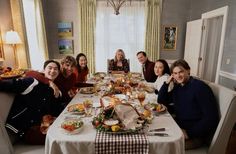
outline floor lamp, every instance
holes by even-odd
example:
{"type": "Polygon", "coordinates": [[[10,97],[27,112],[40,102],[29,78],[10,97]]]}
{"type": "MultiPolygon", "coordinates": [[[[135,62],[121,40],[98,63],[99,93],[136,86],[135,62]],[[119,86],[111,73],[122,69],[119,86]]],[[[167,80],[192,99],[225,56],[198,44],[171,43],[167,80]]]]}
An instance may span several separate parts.
{"type": "Polygon", "coordinates": [[[6,39],[6,44],[12,45],[14,53],[15,67],[16,68],[18,68],[18,62],[17,55],[16,51],[17,51],[16,45],[19,44],[21,44],[22,43],[20,38],[17,32],[15,31],[11,31],[13,30],[9,31],[6,33],[6,37],[5,41],[6,39]]]}

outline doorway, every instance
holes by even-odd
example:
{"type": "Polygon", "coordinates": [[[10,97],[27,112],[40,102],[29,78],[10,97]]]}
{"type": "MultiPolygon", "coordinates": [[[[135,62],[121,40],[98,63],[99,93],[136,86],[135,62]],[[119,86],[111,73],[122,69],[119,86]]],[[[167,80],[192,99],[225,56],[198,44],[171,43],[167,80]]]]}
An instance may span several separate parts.
{"type": "Polygon", "coordinates": [[[202,79],[218,83],[220,73],[220,69],[222,61],[223,50],[227,19],[228,11],[228,6],[226,6],[221,8],[202,14],[202,18],[198,20],[189,22],[187,24],[186,37],[185,48],[185,52],[184,59],[190,63],[191,71],[192,76],[197,76],[202,79]]]}
{"type": "Polygon", "coordinates": [[[221,35],[222,25],[223,20],[223,16],[217,16],[219,17],[215,17],[203,20],[203,25],[202,44],[201,46],[202,48],[200,52],[200,57],[204,57],[205,58],[200,58],[199,69],[199,75],[202,79],[207,80],[213,82],[215,82],[216,76],[217,66],[218,60],[218,56],[220,59],[219,51],[221,35]]]}

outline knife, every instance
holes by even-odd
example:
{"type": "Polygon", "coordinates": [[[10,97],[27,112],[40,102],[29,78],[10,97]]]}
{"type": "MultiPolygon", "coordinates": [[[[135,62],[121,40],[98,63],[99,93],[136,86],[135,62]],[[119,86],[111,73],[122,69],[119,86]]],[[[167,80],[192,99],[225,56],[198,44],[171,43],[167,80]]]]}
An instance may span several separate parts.
{"type": "Polygon", "coordinates": [[[164,133],[149,133],[146,135],[151,136],[158,136],[165,137],[170,136],[168,134],[164,133]]]}
{"type": "Polygon", "coordinates": [[[156,129],[152,129],[148,131],[151,132],[155,132],[158,131],[156,132],[161,131],[165,131],[167,129],[163,128],[158,128],[156,129]]]}

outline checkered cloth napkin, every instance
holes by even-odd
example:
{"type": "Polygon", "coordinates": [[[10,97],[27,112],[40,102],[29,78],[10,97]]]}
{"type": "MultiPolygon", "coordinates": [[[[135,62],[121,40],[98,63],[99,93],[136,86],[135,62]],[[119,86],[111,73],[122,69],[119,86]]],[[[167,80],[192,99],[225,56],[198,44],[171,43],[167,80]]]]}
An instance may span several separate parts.
{"type": "Polygon", "coordinates": [[[149,143],[145,134],[143,133],[135,133],[115,134],[111,134],[103,132],[97,131],[95,142],[95,154],[148,154],[149,148],[149,143]]]}

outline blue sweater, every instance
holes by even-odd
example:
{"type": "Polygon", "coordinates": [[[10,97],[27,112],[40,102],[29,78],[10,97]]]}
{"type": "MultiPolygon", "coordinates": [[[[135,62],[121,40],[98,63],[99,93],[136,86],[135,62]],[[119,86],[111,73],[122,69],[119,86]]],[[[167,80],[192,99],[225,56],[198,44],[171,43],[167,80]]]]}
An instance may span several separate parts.
{"type": "Polygon", "coordinates": [[[189,81],[183,86],[179,85],[180,84],[175,84],[173,90],[168,93],[168,84],[164,83],[160,90],[158,94],[158,102],[164,104],[168,106],[169,102],[174,104],[174,110],[176,117],[176,121],[181,128],[186,130],[187,133],[190,138],[197,137],[206,137],[215,130],[218,124],[219,118],[218,110],[216,101],[213,93],[209,87],[204,82],[194,78],[190,77],[189,81]]]}

